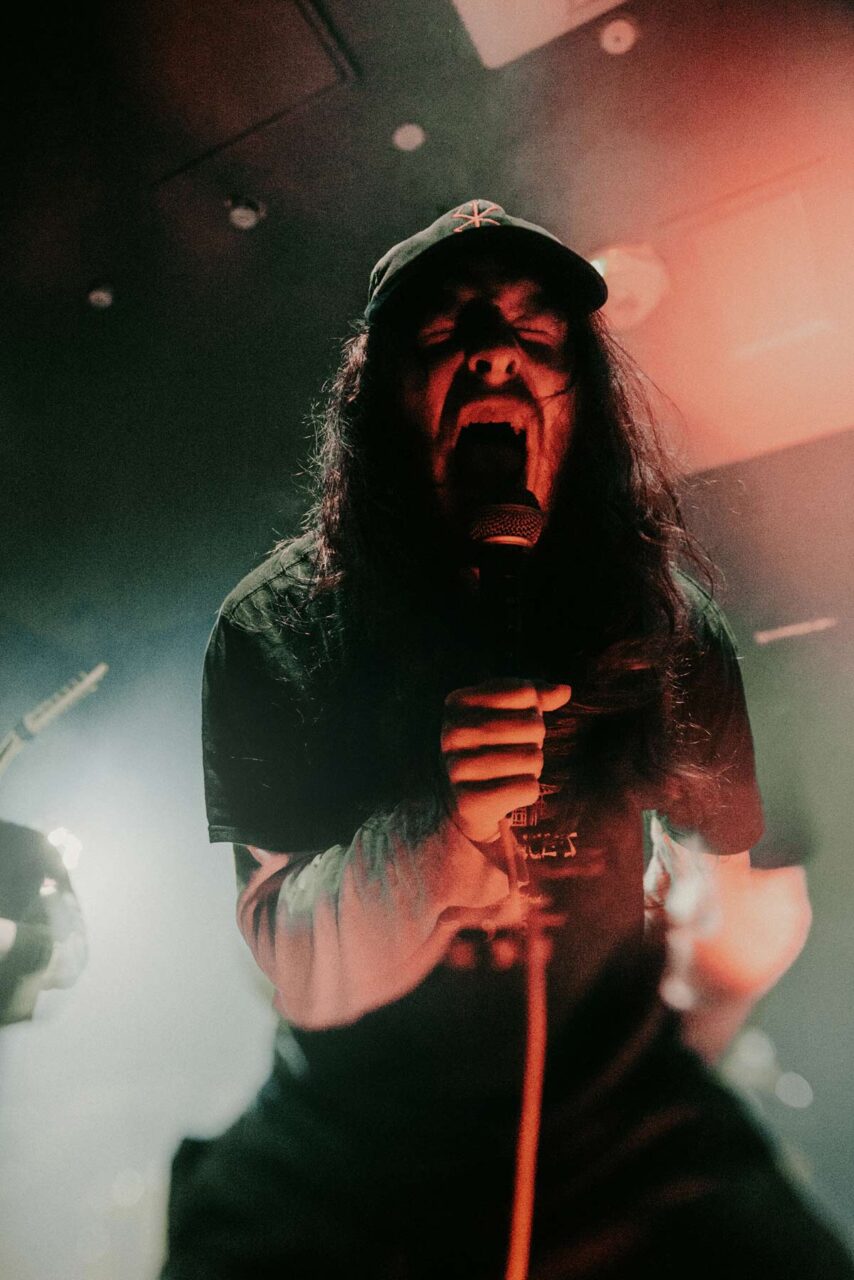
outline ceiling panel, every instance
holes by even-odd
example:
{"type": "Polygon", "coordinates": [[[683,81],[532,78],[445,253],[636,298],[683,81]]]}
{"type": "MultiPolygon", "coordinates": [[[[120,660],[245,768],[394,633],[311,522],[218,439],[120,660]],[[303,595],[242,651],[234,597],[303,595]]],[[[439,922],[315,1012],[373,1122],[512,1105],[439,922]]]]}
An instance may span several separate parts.
{"type": "Polygon", "coordinates": [[[152,177],[161,178],[302,106],[320,92],[330,89],[353,73],[348,58],[314,7],[301,0],[254,0],[250,3],[228,3],[223,0],[181,0],[165,5],[159,0],[140,0],[120,7],[110,29],[119,76],[147,119],[147,168],[152,177]]]}

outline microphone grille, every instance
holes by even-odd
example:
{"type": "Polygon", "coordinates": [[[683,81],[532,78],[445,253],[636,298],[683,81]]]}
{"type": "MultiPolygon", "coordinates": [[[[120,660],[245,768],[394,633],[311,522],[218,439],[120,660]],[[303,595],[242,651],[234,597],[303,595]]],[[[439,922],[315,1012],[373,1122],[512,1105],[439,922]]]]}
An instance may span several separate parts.
{"type": "Polygon", "coordinates": [[[469,526],[469,535],[472,541],[478,544],[508,544],[532,548],[539,539],[544,523],[543,511],[538,506],[519,503],[495,503],[481,506],[473,513],[469,526]]]}

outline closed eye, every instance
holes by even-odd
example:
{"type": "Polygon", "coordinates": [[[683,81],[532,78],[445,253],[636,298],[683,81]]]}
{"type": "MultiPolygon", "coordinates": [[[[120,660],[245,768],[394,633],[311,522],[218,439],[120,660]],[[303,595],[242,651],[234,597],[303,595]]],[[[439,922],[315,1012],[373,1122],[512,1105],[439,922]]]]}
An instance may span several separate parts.
{"type": "Polygon", "coordinates": [[[418,340],[420,345],[427,346],[436,345],[449,340],[455,334],[455,327],[451,325],[435,328],[419,334],[418,340]]]}
{"type": "Polygon", "coordinates": [[[556,351],[562,344],[562,338],[550,329],[544,329],[521,327],[516,330],[518,340],[525,346],[548,348],[556,351]]]}

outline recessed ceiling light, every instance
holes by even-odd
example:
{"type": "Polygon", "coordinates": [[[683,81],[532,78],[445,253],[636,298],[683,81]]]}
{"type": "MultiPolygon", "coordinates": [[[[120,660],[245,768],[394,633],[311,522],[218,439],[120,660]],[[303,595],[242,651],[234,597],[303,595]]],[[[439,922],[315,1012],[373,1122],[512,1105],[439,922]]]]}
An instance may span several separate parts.
{"type": "Polygon", "coordinates": [[[265,206],[259,201],[241,196],[233,196],[226,201],[229,212],[228,217],[232,226],[241,231],[248,231],[254,229],[264,217],[266,213],[265,206]]]}
{"type": "Polygon", "coordinates": [[[97,310],[105,310],[112,306],[114,299],[114,293],[111,286],[104,284],[99,284],[90,288],[87,294],[87,299],[91,307],[97,310]]]}
{"type": "Polygon", "coordinates": [[[426,139],[426,132],[418,123],[403,123],[395,130],[392,136],[393,145],[403,151],[413,151],[421,147],[426,139]]]}
{"type": "Polygon", "coordinates": [[[626,17],[619,17],[605,24],[601,29],[599,35],[600,45],[605,52],[612,55],[621,55],[631,50],[637,42],[640,33],[638,25],[633,19],[626,17]]]}

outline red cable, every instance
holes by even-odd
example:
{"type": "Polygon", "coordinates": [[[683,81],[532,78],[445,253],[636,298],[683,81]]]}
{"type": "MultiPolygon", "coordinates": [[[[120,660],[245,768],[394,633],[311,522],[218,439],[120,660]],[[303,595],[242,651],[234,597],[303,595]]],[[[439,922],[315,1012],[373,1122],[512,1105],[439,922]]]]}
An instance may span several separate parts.
{"type": "MultiPolygon", "coordinates": [[[[517,1141],[514,1192],[505,1280],[527,1280],[530,1254],[547,1038],[546,976],[549,944],[537,902],[529,899],[525,909],[526,1027],[526,1049],[519,1128],[517,1141]]],[[[500,825],[503,849],[508,865],[512,894],[519,894],[518,861],[519,850],[508,823],[505,819],[500,825]]]]}

